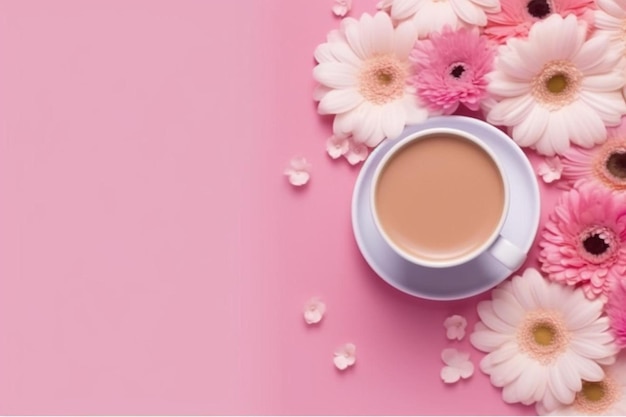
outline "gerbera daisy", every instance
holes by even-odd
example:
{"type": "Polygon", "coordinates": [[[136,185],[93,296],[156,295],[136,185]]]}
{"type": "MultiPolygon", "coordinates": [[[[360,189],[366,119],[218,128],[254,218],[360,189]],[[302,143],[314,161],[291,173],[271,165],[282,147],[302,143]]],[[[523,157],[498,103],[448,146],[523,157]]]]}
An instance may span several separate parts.
{"type": "Polygon", "coordinates": [[[626,206],[626,196],[614,193],[609,189],[588,184],[584,184],[563,194],[561,199],[550,216],[540,240],[541,251],[539,257],[543,270],[551,280],[561,283],[582,288],[588,299],[605,298],[614,282],[626,272],[626,217],[624,213],[626,206]]]}
{"type": "Polygon", "coordinates": [[[458,107],[460,102],[473,111],[479,110],[481,101],[486,97],[487,82],[485,75],[492,69],[495,52],[486,39],[480,36],[477,29],[472,30],[463,28],[455,32],[446,27],[442,33],[433,33],[429,39],[417,42],[410,56],[410,60],[414,63],[413,76],[410,81],[417,89],[419,97],[433,110],[447,114],[452,114],[458,107]]]}
{"type": "Polygon", "coordinates": [[[410,19],[417,28],[419,38],[424,38],[432,33],[441,31],[446,25],[455,29],[465,26],[485,26],[487,22],[487,13],[496,13],[500,11],[500,0],[383,0],[379,6],[384,10],[388,10],[392,18],[400,21],[410,19]]]}
{"type": "Polygon", "coordinates": [[[608,331],[608,319],[602,316],[602,302],[586,300],[581,290],[571,288],[546,281],[535,269],[527,269],[522,276],[515,276],[492,291],[492,299],[478,303],[478,313],[481,319],[470,338],[474,347],[488,353],[480,362],[481,370],[490,376],[491,383],[497,387],[502,387],[503,401],[510,403],[520,402],[527,405],[538,402],[549,412],[564,404],[573,402],[577,392],[582,389],[582,380],[595,382],[603,380],[604,372],[599,364],[611,364],[617,351],[611,335],[608,331]]]}
{"type": "Polygon", "coordinates": [[[563,154],[561,160],[563,168],[561,177],[571,185],[583,182],[594,182],[618,191],[626,191],[626,120],[622,120],[620,127],[607,129],[607,141],[600,145],[589,149],[573,146],[563,154]]]}
{"type": "Polygon", "coordinates": [[[618,416],[626,415],[626,352],[620,354],[614,364],[605,368],[605,377],[602,381],[594,382],[582,381],[582,388],[576,395],[574,402],[569,405],[562,405],[552,412],[548,412],[542,406],[537,406],[538,415],[570,416],[586,416],[595,415],[618,416]]]}
{"type": "Polygon", "coordinates": [[[595,6],[594,0],[500,0],[501,6],[501,12],[487,15],[488,21],[487,25],[484,30],[485,35],[499,43],[505,43],[509,38],[516,37],[526,37],[532,25],[536,22],[546,18],[554,14],[558,14],[564,17],[571,14],[584,19],[591,23],[595,6]]]}
{"type": "Polygon", "coordinates": [[[545,20],[537,23],[531,28],[528,39],[510,39],[500,50],[495,62],[495,71],[489,74],[488,90],[498,101],[489,111],[487,118],[490,123],[512,127],[512,137],[521,146],[533,146],[539,153],[550,156],[566,152],[571,142],[587,148],[606,140],[606,125],[617,126],[626,111],[626,103],[621,92],[624,82],[622,55],[615,48],[611,49],[607,36],[598,36],[586,41],[586,24],[572,15],[564,18],[558,15],[553,15],[545,20]]]}
{"type": "Polygon", "coordinates": [[[336,136],[343,137],[352,135],[355,141],[374,147],[386,137],[392,139],[399,136],[406,124],[414,124],[425,120],[428,114],[425,108],[420,107],[413,87],[407,84],[407,80],[410,74],[408,57],[416,38],[415,30],[409,22],[394,28],[388,14],[380,12],[373,17],[365,13],[359,20],[347,18],[342,21],[340,31],[331,31],[327,42],[316,47],[315,56],[318,63],[313,72],[314,77],[321,85],[321,89],[317,89],[315,98],[319,101],[318,110],[320,114],[335,114],[333,129],[336,136]]]}

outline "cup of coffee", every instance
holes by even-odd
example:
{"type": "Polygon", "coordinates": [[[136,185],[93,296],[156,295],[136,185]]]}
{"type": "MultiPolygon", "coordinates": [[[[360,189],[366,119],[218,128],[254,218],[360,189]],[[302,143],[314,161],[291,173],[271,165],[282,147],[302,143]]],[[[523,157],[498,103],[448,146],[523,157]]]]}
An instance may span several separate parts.
{"type": "Polygon", "coordinates": [[[448,268],[465,263],[487,252],[512,271],[518,269],[526,258],[526,253],[500,234],[509,210],[510,194],[506,176],[496,155],[476,137],[462,130],[447,128],[434,128],[418,132],[399,141],[382,159],[374,174],[370,202],[376,227],[386,242],[398,255],[415,264],[432,268],[448,268]]]}

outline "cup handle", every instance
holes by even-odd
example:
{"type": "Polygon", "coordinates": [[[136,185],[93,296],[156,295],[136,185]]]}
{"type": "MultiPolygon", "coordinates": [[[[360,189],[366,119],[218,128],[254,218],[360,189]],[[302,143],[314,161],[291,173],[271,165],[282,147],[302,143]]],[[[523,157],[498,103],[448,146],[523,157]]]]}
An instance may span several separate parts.
{"type": "Polygon", "coordinates": [[[523,264],[528,255],[504,237],[499,236],[495,243],[490,247],[489,251],[491,255],[511,271],[515,271],[523,264]]]}

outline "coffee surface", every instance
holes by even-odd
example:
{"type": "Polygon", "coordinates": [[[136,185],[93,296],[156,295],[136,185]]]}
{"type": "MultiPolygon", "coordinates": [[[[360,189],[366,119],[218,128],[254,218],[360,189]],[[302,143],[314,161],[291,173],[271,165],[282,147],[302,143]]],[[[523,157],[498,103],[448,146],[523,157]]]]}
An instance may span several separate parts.
{"type": "Polygon", "coordinates": [[[470,141],[454,135],[437,134],[408,143],[391,158],[381,173],[375,192],[375,203],[380,225],[391,240],[403,250],[419,258],[431,261],[446,261],[465,256],[475,250],[490,238],[499,223],[504,209],[505,195],[503,180],[496,164],[482,148],[470,141]]]}

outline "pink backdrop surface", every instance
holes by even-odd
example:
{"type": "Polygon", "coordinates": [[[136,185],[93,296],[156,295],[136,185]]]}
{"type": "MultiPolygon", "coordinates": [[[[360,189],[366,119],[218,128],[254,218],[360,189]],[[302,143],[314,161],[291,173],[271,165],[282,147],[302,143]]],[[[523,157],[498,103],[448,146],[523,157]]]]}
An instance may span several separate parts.
{"type": "MultiPolygon", "coordinates": [[[[448,343],[441,323],[451,314],[465,314],[473,327],[477,298],[456,302],[432,302],[409,297],[384,284],[360,257],[350,226],[350,199],[358,169],[326,157],[324,142],[330,131],[329,119],[317,117],[312,97],[313,50],[339,22],[330,12],[332,0],[215,1],[207,0],[0,0],[0,414],[294,414],[534,414],[533,408],[506,405],[480,371],[469,380],[447,387],[439,379],[441,349],[452,346],[471,350],[476,365],[482,355],[463,342],[448,343]],[[313,163],[312,181],[304,190],[293,189],[281,174],[288,160],[301,153],[313,163]],[[321,296],[329,307],[321,326],[306,327],[300,311],[310,296],[321,296]],[[357,344],[357,365],[342,374],[332,366],[333,349],[348,341],[357,344]]],[[[375,10],[375,0],[356,0],[352,15],[375,10]]],[[[544,213],[555,197],[544,188],[544,213]]]]}

